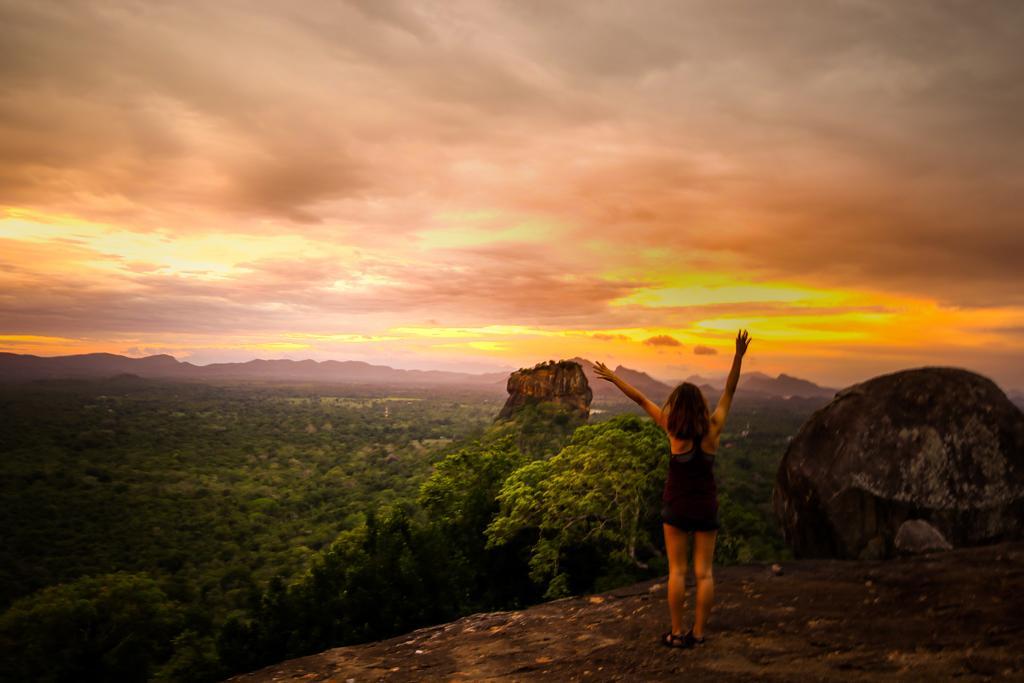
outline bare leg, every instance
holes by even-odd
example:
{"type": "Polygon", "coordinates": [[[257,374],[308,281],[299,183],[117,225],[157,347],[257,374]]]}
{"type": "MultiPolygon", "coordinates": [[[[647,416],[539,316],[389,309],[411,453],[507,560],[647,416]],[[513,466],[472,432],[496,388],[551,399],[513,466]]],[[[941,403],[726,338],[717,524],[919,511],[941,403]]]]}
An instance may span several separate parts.
{"type": "Polygon", "coordinates": [[[717,531],[704,532],[698,531],[695,534],[694,549],[694,571],[696,579],[696,610],[693,634],[696,638],[703,638],[704,630],[713,603],[714,591],[712,569],[712,562],[717,531]]]}
{"type": "Polygon", "coordinates": [[[672,624],[672,632],[679,635],[683,634],[683,616],[685,597],[685,581],[687,565],[687,533],[668,524],[663,523],[667,555],[669,562],[668,599],[672,624]]]}

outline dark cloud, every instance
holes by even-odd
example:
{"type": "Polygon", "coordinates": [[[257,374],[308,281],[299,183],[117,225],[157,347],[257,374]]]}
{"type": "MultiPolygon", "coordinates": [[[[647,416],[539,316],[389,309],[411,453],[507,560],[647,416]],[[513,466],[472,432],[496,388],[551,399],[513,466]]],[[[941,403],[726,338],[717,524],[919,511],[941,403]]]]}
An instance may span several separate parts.
{"type": "Polygon", "coordinates": [[[1001,335],[1007,335],[1011,336],[1024,337],[1024,325],[1015,325],[1013,326],[1005,326],[986,328],[986,331],[1001,335]]]}
{"type": "MultiPolygon", "coordinates": [[[[116,222],[131,229],[278,231],[290,223],[311,238],[386,242],[415,232],[439,211],[479,209],[547,215],[579,231],[555,247],[570,248],[578,237],[669,248],[688,266],[714,254],[753,274],[829,286],[867,286],[972,307],[1024,304],[1019,254],[1024,253],[1024,134],[1024,4],[1001,2],[675,2],[370,2],[238,3],[0,2],[4,39],[0,44],[0,203],[116,222]]],[[[428,283],[444,301],[467,297],[419,273],[408,291],[393,291],[396,302],[429,300],[428,283]]],[[[493,286],[490,293],[506,312],[520,311],[527,301],[493,286]]],[[[595,281],[570,292],[603,300],[614,290],[595,281]]],[[[528,284],[541,309],[554,305],[528,284]]],[[[601,304],[582,304],[581,320],[601,304]]],[[[522,280],[545,285],[529,270],[522,280]]]]}
{"type": "Polygon", "coordinates": [[[693,349],[693,353],[697,355],[717,355],[718,352],[715,348],[702,345],[696,345],[693,349]]]}
{"type": "Polygon", "coordinates": [[[644,340],[643,343],[647,345],[654,346],[677,347],[682,346],[681,342],[668,335],[657,335],[644,340]]]}

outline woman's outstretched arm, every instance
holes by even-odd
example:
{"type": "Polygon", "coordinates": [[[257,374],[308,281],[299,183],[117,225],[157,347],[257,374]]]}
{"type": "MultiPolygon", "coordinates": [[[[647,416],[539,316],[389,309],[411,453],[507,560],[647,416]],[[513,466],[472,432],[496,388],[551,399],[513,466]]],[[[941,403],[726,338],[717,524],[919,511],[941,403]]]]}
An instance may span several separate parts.
{"type": "Polygon", "coordinates": [[[651,401],[640,391],[618,376],[600,361],[595,362],[595,373],[599,377],[613,383],[628,397],[640,405],[651,416],[655,423],[664,428],[664,417],[661,408],[651,401]]]}
{"type": "Polygon", "coordinates": [[[751,340],[746,330],[739,330],[736,341],[736,350],[731,369],[722,394],[719,400],[717,407],[711,417],[711,422],[720,428],[724,423],[730,408],[732,400],[738,383],[742,361],[751,340]]]}

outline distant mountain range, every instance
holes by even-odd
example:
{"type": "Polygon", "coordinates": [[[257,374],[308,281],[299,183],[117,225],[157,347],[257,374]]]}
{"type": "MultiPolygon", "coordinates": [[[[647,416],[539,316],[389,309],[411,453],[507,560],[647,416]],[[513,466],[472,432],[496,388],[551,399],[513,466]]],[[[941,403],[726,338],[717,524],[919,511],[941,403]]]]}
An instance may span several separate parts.
{"type": "MultiPolygon", "coordinates": [[[[782,373],[775,377],[757,371],[742,374],[738,386],[745,395],[814,398],[832,398],[838,389],[818,385],[813,382],[782,373]]],[[[685,381],[698,385],[709,402],[715,403],[725,385],[727,376],[716,378],[697,375],[691,375],[685,379],[666,383],[653,378],[645,373],[620,366],[613,369],[615,373],[640,390],[654,402],[663,402],[677,385],[685,381]]],[[[609,382],[598,378],[593,372],[593,364],[585,359],[578,357],[571,359],[581,363],[596,398],[614,400],[622,396],[621,392],[609,382]]]]}
{"type": "MultiPolygon", "coordinates": [[[[612,369],[614,373],[638,389],[655,402],[663,402],[668,396],[672,388],[642,372],[619,365],[612,369]]],[[[617,387],[610,382],[599,377],[594,370],[595,366],[593,362],[577,356],[568,360],[575,361],[581,365],[592,391],[595,401],[613,401],[628,400],[617,387]]]]}
{"type": "MultiPolygon", "coordinates": [[[[131,374],[146,378],[201,381],[212,380],[261,380],[430,386],[449,386],[478,387],[504,394],[510,372],[496,372],[477,374],[435,370],[405,370],[358,361],[270,360],[257,359],[245,362],[196,365],[165,354],[136,358],[107,353],[98,353],[48,357],[0,352],[0,380],[11,381],[69,378],[106,378],[121,374],[131,374]]],[[[739,384],[743,394],[764,397],[832,398],[837,390],[783,373],[775,377],[756,371],[742,374],[739,384]]],[[[664,383],[643,372],[619,365],[613,371],[657,403],[662,403],[681,380],[664,383]]],[[[583,368],[596,400],[608,402],[627,400],[615,386],[595,375],[593,361],[579,357],[574,358],[583,368]]],[[[709,402],[715,402],[725,383],[725,376],[713,377],[694,374],[685,379],[700,386],[709,402]]],[[[1024,392],[1010,391],[1010,398],[1019,405],[1024,405],[1024,392]]]]}
{"type": "Polygon", "coordinates": [[[265,380],[378,384],[463,385],[492,386],[504,392],[508,373],[501,372],[478,374],[430,370],[405,370],[358,361],[270,360],[256,359],[244,362],[197,365],[164,354],[135,358],[106,353],[98,353],[49,357],[0,352],[0,379],[19,381],[65,378],[102,378],[127,373],[146,378],[186,380],[265,380]]]}

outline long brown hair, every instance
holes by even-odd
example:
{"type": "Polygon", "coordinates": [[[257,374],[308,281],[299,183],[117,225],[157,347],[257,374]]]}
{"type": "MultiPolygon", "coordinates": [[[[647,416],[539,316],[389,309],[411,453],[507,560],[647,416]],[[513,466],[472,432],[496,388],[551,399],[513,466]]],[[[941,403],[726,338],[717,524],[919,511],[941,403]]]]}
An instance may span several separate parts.
{"type": "Polygon", "coordinates": [[[700,438],[710,430],[710,416],[707,403],[699,387],[691,382],[683,382],[674,389],[662,407],[662,411],[667,414],[666,430],[677,439],[688,440],[700,438]]]}

